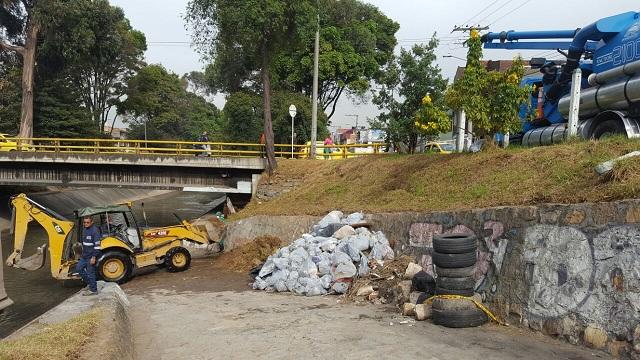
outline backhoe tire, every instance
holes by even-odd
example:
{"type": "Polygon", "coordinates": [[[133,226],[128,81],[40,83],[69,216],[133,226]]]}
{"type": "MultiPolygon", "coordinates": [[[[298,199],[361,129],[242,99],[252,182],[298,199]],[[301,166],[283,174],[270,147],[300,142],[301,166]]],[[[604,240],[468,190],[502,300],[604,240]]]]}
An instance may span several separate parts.
{"type": "Polygon", "coordinates": [[[187,270],[190,266],[191,256],[188,250],[182,247],[178,246],[168,250],[166,254],[164,259],[167,271],[172,272],[179,272],[187,270]]]}
{"type": "Polygon", "coordinates": [[[433,238],[433,247],[435,252],[446,254],[458,254],[471,252],[475,252],[477,248],[476,236],[472,234],[446,234],[442,235],[435,235],[433,238]]]}
{"type": "Polygon", "coordinates": [[[122,284],[129,280],[133,272],[133,264],[130,256],[122,252],[116,251],[107,251],[98,259],[97,266],[97,277],[107,282],[115,282],[119,284],[122,284]]]}

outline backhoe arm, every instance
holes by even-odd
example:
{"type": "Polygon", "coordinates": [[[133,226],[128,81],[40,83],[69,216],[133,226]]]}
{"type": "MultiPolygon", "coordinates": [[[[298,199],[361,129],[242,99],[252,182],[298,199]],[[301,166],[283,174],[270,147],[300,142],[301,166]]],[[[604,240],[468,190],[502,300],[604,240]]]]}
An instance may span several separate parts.
{"type": "Polygon", "coordinates": [[[7,265],[11,267],[15,267],[27,270],[36,270],[44,266],[45,260],[45,251],[48,246],[51,262],[51,273],[54,278],[60,278],[64,268],[64,273],[62,277],[67,277],[68,266],[63,265],[63,257],[65,241],[67,237],[73,229],[74,224],[66,219],[62,216],[30,199],[24,193],[11,198],[14,239],[14,249],[7,259],[7,265]],[[38,249],[36,254],[27,258],[22,258],[29,223],[34,220],[37,221],[46,231],[48,238],[48,242],[38,249]]]}

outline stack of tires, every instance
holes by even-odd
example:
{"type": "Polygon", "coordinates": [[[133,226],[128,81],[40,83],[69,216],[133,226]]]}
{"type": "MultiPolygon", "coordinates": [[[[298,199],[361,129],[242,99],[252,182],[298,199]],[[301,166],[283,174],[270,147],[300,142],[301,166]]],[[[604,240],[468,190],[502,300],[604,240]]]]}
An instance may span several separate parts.
{"type": "MultiPolygon", "coordinates": [[[[434,250],[433,259],[436,275],[436,295],[456,295],[471,298],[474,294],[475,282],[473,275],[475,269],[477,249],[477,241],[475,235],[469,234],[446,234],[434,236],[433,243],[434,250]]],[[[487,316],[482,310],[478,309],[471,300],[457,299],[434,299],[432,306],[432,312],[433,322],[439,325],[458,328],[479,326],[487,322],[487,316]]]]}

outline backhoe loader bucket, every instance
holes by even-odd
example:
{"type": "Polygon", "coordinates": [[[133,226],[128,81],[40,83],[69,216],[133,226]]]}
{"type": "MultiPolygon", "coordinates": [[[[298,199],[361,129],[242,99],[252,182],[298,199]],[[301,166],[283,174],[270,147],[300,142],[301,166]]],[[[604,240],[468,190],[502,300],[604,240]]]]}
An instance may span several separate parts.
{"type": "Polygon", "coordinates": [[[7,266],[12,267],[18,268],[31,271],[37,270],[41,268],[45,265],[47,244],[45,244],[39,247],[38,247],[35,254],[28,257],[29,258],[22,259],[20,253],[15,251],[9,256],[6,262],[7,266]]]}

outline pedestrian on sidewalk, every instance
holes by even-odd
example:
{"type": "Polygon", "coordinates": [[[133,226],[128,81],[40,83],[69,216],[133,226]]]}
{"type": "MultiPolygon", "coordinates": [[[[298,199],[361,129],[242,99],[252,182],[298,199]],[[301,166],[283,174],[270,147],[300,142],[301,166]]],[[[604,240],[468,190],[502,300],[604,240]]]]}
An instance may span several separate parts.
{"type": "Polygon", "coordinates": [[[80,274],[84,282],[88,285],[88,289],[84,290],[82,294],[84,296],[98,295],[98,292],[96,278],[96,268],[97,260],[100,255],[100,247],[101,235],[99,229],[94,225],[92,217],[87,216],[83,218],[82,245],[82,256],[76,267],[76,271],[80,274]]]}
{"type": "Polygon", "coordinates": [[[330,155],[332,151],[331,146],[334,144],[330,135],[327,135],[327,136],[324,141],[324,146],[325,146],[323,150],[324,154],[324,158],[325,160],[330,158],[330,155]]]}
{"type": "Polygon", "coordinates": [[[207,131],[204,131],[200,137],[198,142],[207,143],[202,145],[204,152],[203,154],[208,157],[211,156],[211,148],[209,143],[208,145],[209,140],[207,131]]]}
{"type": "Polygon", "coordinates": [[[260,137],[259,140],[261,156],[262,158],[266,158],[266,138],[264,132],[263,132],[260,137]]]}

